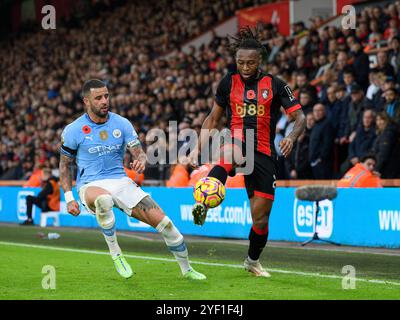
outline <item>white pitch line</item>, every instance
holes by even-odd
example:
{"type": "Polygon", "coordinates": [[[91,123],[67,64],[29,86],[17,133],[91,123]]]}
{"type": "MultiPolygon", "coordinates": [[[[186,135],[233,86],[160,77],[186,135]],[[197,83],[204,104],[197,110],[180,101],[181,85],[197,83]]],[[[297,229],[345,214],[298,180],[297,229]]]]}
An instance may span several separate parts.
{"type": "MultiPolygon", "coordinates": [[[[0,245],[16,246],[49,250],[68,252],[93,254],[100,255],[110,255],[106,252],[89,250],[60,247],[49,246],[28,244],[20,243],[16,243],[0,241],[0,245]]],[[[271,272],[297,275],[323,278],[338,279],[343,279],[343,276],[329,275],[317,273],[304,272],[270,268],[266,268],[266,270],[271,272]]],[[[153,260],[156,261],[172,262],[176,263],[176,259],[146,256],[136,255],[124,254],[125,257],[135,259],[153,260]]],[[[217,263],[197,261],[189,261],[193,264],[204,265],[209,266],[222,267],[237,268],[241,269],[244,267],[241,265],[233,264],[217,263]]],[[[388,281],[384,280],[372,279],[357,278],[354,280],[361,282],[373,283],[382,284],[386,284],[400,286],[400,282],[388,281]]]]}
{"type": "Polygon", "coordinates": [[[131,234],[120,232],[118,232],[118,236],[126,237],[128,238],[132,238],[144,241],[154,242],[155,241],[160,242],[164,240],[158,239],[153,239],[149,237],[142,236],[131,234]]]}

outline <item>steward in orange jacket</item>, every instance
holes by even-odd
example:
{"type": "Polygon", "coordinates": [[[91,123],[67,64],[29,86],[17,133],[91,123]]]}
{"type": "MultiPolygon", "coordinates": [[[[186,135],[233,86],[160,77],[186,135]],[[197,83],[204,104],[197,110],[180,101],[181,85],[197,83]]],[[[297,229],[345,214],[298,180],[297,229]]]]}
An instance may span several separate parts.
{"type": "Polygon", "coordinates": [[[125,172],[130,179],[134,181],[137,185],[141,186],[143,182],[144,178],[144,173],[138,174],[135,170],[124,167],[125,172]]]}
{"type": "Polygon", "coordinates": [[[382,187],[381,181],[379,177],[375,174],[373,172],[376,162],[375,156],[366,156],[361,159],[361,163],[358,163],[345,174],[342,179],[337,182],[337,187],[347,187],[370,188],[378,188],[382,187]]]}
{"type": "Polygon", "coordinates": [[[177,164],[173,167],[172,172],[170,178],[167,180],[166,185],[168,187],[186,187],[188,186],[189,178],[189,173],[187,169],[187,166],[181,164],[177,164]]]}
{"type": "Polygon", "coordinates": [[[50,169],[43,169],[43,176],[42,189],[37,196],[30,196],[30,195],[26,197],[27,215],[27,220],[20,225],[34,225],[32,214],[33,204],[40,208],[43,212],[48,211],[60,211],[60,186],[57,178],[53,177],[50,169]]]}

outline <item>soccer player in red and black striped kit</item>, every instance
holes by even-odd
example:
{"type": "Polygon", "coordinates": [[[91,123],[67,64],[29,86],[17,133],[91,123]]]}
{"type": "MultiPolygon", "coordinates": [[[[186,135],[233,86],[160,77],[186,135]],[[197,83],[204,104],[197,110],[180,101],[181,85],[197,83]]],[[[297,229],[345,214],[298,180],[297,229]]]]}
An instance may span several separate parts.
{"type": "MultiPolygon", "coordinates": [[[[305,119],[301,106],[294,96],[288,85],[277,77],[264,73],[259,69],[264,48],[258,39],[258,32],[247,27],[240,30],[238,37],[230,44],[230,48],[236,59],[237,72],[228,74],[223,77],[218,86],[213,107],[202,127],[202,131],[197,149],[190,155],[192,167],[197,165],[197,155],[209,137],[208,131],[217,127],[225,112],[234,143],[223,145],[221,149],[222,153],[220,160],[211,170],[207,176],[216,178],[225,184],[227,176],[235,173],[235,169],[241,165],[240,161],[226,161],[226,159],[241,159],[249,162],[250,156],[244,152],[246,143],[254,143],[254,170],[249,174],[245,175],[245,184],[250,203],[251,212],[253,223],[249,236],[249,243],[248,256],[243,263],[246,270],[258,276],[269,277],[269,273],[260,265],[259,258],[268,238],[268,221],[274,198],[277,169],[277,156],[274,145],[276,124],[281,114],[281,107],[295,119],[293,131],[280,141],[280,149],[285,158],[289,155],[295,142],[305,128],[305,119]],[[254,130],[252,141],[247,141],[245,132],[248,128],[254,130]],[[237,148],[237,141],[241,144],[241,148],[237,148]],[[241,152],[238,158],[235,152],[241,152]]],[[[207,209],[203,204],[195,203],[192,212],[195,223],[202,225],[205,221],[207,209]]]]}

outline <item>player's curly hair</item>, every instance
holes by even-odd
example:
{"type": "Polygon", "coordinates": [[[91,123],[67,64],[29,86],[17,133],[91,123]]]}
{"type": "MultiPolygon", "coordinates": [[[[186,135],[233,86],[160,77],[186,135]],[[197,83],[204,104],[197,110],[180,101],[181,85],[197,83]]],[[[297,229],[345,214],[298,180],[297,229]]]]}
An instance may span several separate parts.
{"type": "Polygon", "coordinates": [[[253,30],[248,26],[240,28],[237,38],[233,36],[228,36],[229,39],[228,50],[234,57],[239,49],[252,49],[256,50],[263,56],[267,55],[267,50],[263,45],[260,40],[260,29],[257,27],[253,30]]]}

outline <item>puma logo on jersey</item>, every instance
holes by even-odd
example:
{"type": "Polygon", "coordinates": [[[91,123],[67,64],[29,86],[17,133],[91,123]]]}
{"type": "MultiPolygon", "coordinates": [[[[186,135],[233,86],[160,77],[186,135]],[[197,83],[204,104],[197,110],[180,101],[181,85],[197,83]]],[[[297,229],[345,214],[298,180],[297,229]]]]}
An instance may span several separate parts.
{"type": "Polygon", "coordinates": [[[91,135],[89,136],[85,136],[85,140],[86,139],[93,141],[93,136],[91,135]]]}

